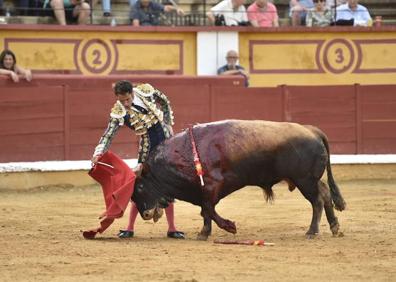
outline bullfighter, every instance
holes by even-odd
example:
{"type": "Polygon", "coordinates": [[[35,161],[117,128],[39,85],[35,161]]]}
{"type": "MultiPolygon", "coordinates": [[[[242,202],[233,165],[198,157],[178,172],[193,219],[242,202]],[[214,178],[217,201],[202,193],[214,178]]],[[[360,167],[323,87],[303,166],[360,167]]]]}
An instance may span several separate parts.
{"type": "MultiPolygon", "coordinates": [[[[91,162],[96,165],[100,156],[108,150],[112,140],[120,128],[125,125],[135,132],[140,138],[138,154],[138,166],[145,162],[150,152],[159,144],[166,139],[170,138],[173,134],[172,126],[174,122],[173,112],[168,99],[164,93],[149,84],[141,84],[134,88],[131,82],[124,80],[115,83],[114,90],[117,100],[111,111],[107,128],[100,139],[99,143],[96,147],[91,162]]],[[[172,202],[165,210],[168,223],[168,227],[167,238],[184,239],[185,237],[183,232],[177,230],[174,221],[174,205],[172,202]]],[[[132,201],[129,218],[129,223],[126,230],[119,230],[118,238],[130,238],[134,236],[134,225],[138,212],[135,203],[132,201]]],[[[156,210],[156,216],[160,218],[160,210],[156,210]]]]}

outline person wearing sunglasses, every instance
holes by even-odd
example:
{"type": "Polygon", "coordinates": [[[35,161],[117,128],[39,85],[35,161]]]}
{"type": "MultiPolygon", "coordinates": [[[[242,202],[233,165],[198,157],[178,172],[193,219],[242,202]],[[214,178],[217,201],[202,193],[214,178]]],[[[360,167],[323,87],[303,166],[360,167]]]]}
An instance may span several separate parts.
{"type": "Polygon", "coordinates": [[[311,26],[316,26],[321,27],[328,26],[332,23],[334,18],[333,15],[332,9],[327,8],[326,4],[324,0],[313,0],[315,7],[309,10],[308,10],[306,18],[306,26],[313,27],[311,26]]]}

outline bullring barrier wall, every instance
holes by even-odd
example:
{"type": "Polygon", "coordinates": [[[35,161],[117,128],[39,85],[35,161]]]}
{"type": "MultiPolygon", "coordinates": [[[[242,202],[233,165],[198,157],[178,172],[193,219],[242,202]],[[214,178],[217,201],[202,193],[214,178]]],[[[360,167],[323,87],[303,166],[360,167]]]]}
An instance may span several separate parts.
{"type": "MultiPolygon", "coordinates": [[[[86,160],[90,158],[97,143],[107,124],[109,112],[115,100],[111,84],[120,79],[128,79],[134,82],[149,82],[165,92],[169,97],[173,107],[176,120],[175,129],[176,133],[192,124],[233,118],[240,119],[258,119],[296,122],[318,126],[328,135],[332,153],[341,154],[396,154],[396,85],[305,86],[288,86],[252,88],[243,88],[243,80],[236,77],[203,76],[199,77],[179,76],[104,76],[90,77],[75,75],[36,75],[32,82],[13,83],[10,79],[0,78],[0,162],[38,161],[53,160],[86,160]]],[[[126,159],[137,158],[137,138],[128,128],[122,128],[112,144],[111,149],[126,159]]]]}
{"type": "Polygon", "coordinates": [[[0,25],[0,49],[9,48],[15,52],[20,65],[32,69],[34,73],[85,74],[94,76],[105,75],[167,74],[172,75],[215,75],[217,68],[225,64],[225,55],[228,50],[234,49],[240,52],[240,63],[251,73],[250,84],[255,87],[275,87],[279,85],[348,85],[356,83],[376,85],[393,84],[396,73],[396,26],[368,27],[333,27],[321,28],[293,27],[269,28],[237,27],[181,27],[83,26],[33,25],[0,25]]]}

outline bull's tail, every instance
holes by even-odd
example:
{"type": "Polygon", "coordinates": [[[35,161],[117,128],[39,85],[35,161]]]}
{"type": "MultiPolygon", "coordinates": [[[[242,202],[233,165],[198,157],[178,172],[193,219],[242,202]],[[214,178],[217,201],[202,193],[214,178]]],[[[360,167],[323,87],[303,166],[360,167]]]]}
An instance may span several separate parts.
{"type": "Polygon", "coordinates": [[[327,172],[328,184],[330,188],[330,192],[332,200],[336,209],[340,211],[344,210],[346,207],[346,203],[343,198],[342,196],[339,188],[335,182],[332,173],[330,161],[330,151],[327,137],[322,131],[315,127],[311,127],[311,128],[321,139],[326,149],[328,157],[326,168],[327,172]]]}
{"type": "Polygon", "coordinates": [[[263,187],[262,185],[263,192],[265,199],[267,203],[272,203],[274,200],[274,194],[272,188],[273,187],[263,187]]]}

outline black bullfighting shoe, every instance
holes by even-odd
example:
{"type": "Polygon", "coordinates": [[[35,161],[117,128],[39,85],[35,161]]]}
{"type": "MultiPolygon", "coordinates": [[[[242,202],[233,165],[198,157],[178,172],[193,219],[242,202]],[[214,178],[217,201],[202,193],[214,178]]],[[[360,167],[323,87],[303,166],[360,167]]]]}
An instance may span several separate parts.
{"type": "Polygon", "coordinates": [[[168,232],[167,235],[168,238],[181,239],[185,239],[185,235],[184,232],[178,231],[171,231],[173,232],[168,232]]]}
{"type": "Polygon", "coordinates": [[[119,234],[118,232],[118,237],[121,238],[132,238],[134,236],[134,232],[132,231],[124,230],[120,230],[119,234]]]}

